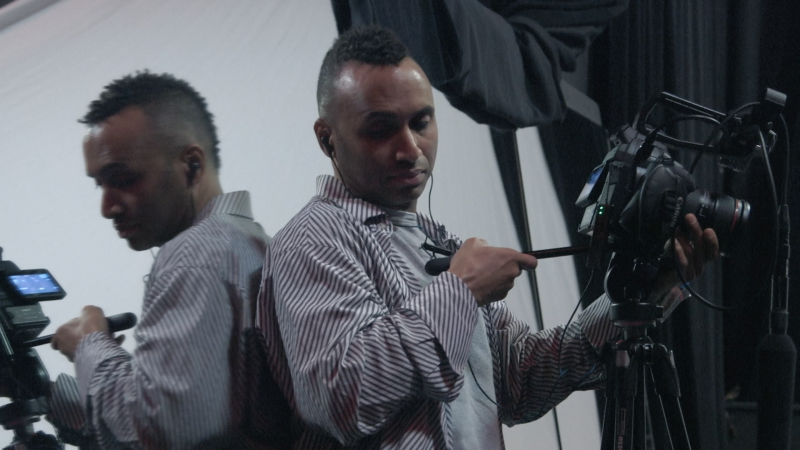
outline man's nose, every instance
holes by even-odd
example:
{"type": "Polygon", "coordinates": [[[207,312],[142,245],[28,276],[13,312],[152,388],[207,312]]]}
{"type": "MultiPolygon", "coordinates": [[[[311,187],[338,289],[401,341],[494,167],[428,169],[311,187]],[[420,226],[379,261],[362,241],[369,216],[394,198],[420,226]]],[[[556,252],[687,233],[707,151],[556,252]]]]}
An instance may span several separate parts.
{"type": "Polygon", "coordinates": [[[122,208],[118,194],[111,189],[103,189],[103,193],[101,203],[101,214],[106,218],[110,219],[122,213],[122,208]]]}
{"type": "Polygon", "coordinates": [[[403,131],[399,135],[396,144],[396,154],[398,160],[411,161],[416,161],[422,154],[422,152],[418,145],[417,140],[418,136],[409,127],[405,127],[403,131]]]}

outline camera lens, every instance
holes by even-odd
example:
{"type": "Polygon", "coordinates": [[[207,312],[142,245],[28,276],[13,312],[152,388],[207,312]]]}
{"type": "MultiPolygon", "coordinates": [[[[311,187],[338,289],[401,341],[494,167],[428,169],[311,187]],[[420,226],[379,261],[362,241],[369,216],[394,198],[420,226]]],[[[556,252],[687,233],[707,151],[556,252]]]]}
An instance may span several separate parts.
{"type": "Polygon", "coordinates": [[[697,189],[687,195],[685,204],[684,213],[690,213],[695,214],[702,228],[712,228],[717,234],[719,239],[722,240],[743,230],[748,222],[750,213],[750,204],[746,201],[728,196],[715,194],[701,189],[697,189]]]}

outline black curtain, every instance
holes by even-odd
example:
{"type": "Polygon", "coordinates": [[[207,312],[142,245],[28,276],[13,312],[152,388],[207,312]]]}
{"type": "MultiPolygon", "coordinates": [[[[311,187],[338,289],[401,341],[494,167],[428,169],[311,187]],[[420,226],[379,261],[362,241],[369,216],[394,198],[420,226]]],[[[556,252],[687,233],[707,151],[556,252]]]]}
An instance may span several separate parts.
{"type": "MultiPolygon", "coordinates": [[[[799,7],[789,0],[756,2],[751,1],[697,0],[690,2],[662,1],[632,2],[625,13],[613,21],[591,50],[591,72],[590,95],[599,102],[606,127],[612,129],[631,121],[640,107],[660,91],[668,91],[693,102],[724,112],[748,102],[758,101],[767,85],[790,95],[785,112],[792,130],[797,120],[798,66],[798,39],[791,28],[799,7]]],[[[700,186],[716,192],[724,192],[751,202],[753,208],[746,234],[728,247],[727,256],[694,285],[712,302],[735,308],[726,314],[713,311],[696,301],[690,301],[676,311],[661,332],[661,339],[674,349],[681,382],[683,405],[691,440],[695,448],[738,448],[736,432],[726,420],[725,399],[756,400],[756,346],[767,331],[769,305],[768,270],[774,249],[772,240],[774,209],[771,205],[763,161],[754,160],[745,173],[721,172],[713,158],[706,158],[693,175],[700,186]]],[[[688,124],[667,131],[674,136],[697,141],[706,139],[704,127],[688,124]]],[[[797,201],[790,194],[797,191],[797,171],[795,163],[790,169],[795,174],[788,190],[790,206],[797,201]]],[[[786,168],[781,151],[770,157],[775,168],[786,168]]],[[[793,318],[790,322],[790,332],[797,343],[798,320],[793,318]]],[[[693,158],[694,154],[685,154],[678,157],[683,164],[693,158]]]]}
{"type": "MultiPolygon", "coordinates": [[[[632,2],[625,13],[611,23],[592,51],[591,94],[600,104],[605,125],[611,130],[631,122],[640,108],[661,91],[667,91],[698,104],[722,111],[727,110],[725,81],[727,77],[726,57],[728,49],[727,2],[719,0],[699,0],[690,2],[676,1],[632,2]]],[[[681,401],[690,439],[694,448],[711,449],[726,448],[724,401],[722,316],[694,301],[684,303],[658,331],[656,338],[674,350],[682,394],[681,401]]],[[[721,305],[721,274],[718,266],[709,270],[692,285],[711,301],[721,305]]],[[[719,193],[721,181],[711,161],[706,161],[693,173],[699,185],[719,193]]],[[[700,127],[686,124],[680,128],[666,130],[673,136],[702,142],[706,137],[700,127]]],[[[688,155],[676,155],[686,165],[688,155]]]]}
{"type": "Polygon", "coordinates": [[[629,0],[403,0],[331,0],[339,32],[358,26],[380,24],[395,31],[409,49],[413,57],[425,71],[433,86],[445,94],[452,105],[466,113],[477,122],[508,130],[549,123],[563,118],[566,110],[559,84],[562,71],[575,70],[575,57],[584,52],[608,20],[624,11],[629,0]]]}

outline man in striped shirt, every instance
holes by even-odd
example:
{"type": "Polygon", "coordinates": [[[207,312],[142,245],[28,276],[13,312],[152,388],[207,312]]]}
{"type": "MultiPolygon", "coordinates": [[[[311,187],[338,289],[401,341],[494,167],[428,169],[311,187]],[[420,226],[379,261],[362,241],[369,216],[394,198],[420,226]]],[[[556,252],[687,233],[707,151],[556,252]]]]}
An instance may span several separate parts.
{"type": "MultiPolygon", "coordinates": [[[[378,27],[351,30],[340,36],[326,55],[320,73],[317,94],[320,118],[313,125],[321,150],[331,159],[334,175],[317,179],[318,195],[276,235],[268,249],[259,301],[258,322],[266,337],[272,373],[283,389],[299,423],[295,448],[502,449],[501,425],[533,421],[558,403],[586,379],[602,371],[597,349],[617,333],[607,315],[609,302],[605,297],[595,302],[570,325],[532,334],[526,324],[512,316],[502,301],[521,271],[536,268],[536,258],[510,249],[491,247],[478,238],[463,242],[415,208],[435,164],[438,137],[431,85],[425,74],[392,32],[378,27]],[[454,253],[449,270],[433,278],[421,269],[429,258],[420,247],[425,241],[454,253]]],[[[711,229],[704,233],[691,217],[692,241],[703,252],[679,251],[689,273],[717,253],[716,237],[711,229]]],[[[679,296],[668,282],[660,284],[656,295],[679,296]]]]}
{"type": "Polygon", "coordinates": [[[130,355],[109,332],[102,309],[87,305],[80,316],[57,329],[51,345],[74,362],[77,379],[61,374],[53,386],[48,419],[61,430],[84,436],[79,442],[87,447],[107,449],[137,448],[156,449],[231,448],[238,431],[244,399],[239,379],[243,362],[242,328],[251,322],[268,237],[252,217],[248,192],[223,193],[217,174],[220,166],[216,129],[203,97],[186,82],[167,74],[142,72],[111,82],[81,121],[91,127],[83,145],[87,173],[102,191],[101,211],[131,248],[138,251],[160,246],[146,283],[142,312],[134,336],[138,348],[130,355]]]}

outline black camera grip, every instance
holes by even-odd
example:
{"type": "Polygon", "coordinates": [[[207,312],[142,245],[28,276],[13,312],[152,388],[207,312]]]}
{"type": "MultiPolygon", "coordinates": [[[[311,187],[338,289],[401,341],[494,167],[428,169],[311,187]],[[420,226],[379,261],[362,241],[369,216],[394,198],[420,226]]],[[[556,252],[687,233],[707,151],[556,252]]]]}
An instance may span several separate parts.
{"type": "MultiPolygon", "coordinates": [[[[115,332],[125,330],[131,328],[137,324],[137,318],[135,314],[128,312],[106,317],[110,332],[115,332]]],[[[22,342],[21,347],[28,348],[45,344],[51,342],[54,335],[41,336],[28,341],[22,342]]]]}
{"type": "MultiPolygon", "coordinates": [[[[539,259],[544,259],[548,258],[573,255],[590,251],[591,247],[589,246],[576,246],[572,247],[563,247],[541,250],[522,252],[531,255],[539,259]]],[[[432,276],[437,276],[450,268],[451,256],[448,256],[429,260],[425,265],[425,271],[432,276]]]]}
{"type": "Polygon", "coordinates": [[[427,273],[432,276],[437,276],[443,272],[449,269],[451,257],[446,257],[437,258],[429,260],[425,265],[424,268],[427,273]]]}
{"type": "Polygon", "coordinates": [[[115,332],[124,330],[129,329],[135,326],[137,322],[137,317],[135,314],[128,312],[119,314],[107,317],[108,326],[111,332],[115,332]]]}

